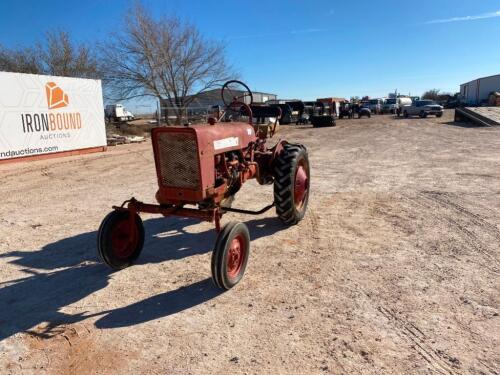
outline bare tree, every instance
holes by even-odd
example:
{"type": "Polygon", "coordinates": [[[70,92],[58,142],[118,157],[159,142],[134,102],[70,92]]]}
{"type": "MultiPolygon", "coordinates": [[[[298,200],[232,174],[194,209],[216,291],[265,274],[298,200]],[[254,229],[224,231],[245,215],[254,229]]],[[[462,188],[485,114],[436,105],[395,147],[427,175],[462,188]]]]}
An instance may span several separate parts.
{"type": "Polygon", "coordinates": [[[433,100],[437,100],[439,99],[440,91],[439,89],[432,89],[423,93],[422,98],[422,99],[433,100]]]}
{"type": "Polygon", "coordinates": [[[178,17],[164,17],[156,20],[138,3],[126,20],[122,33],[115,34],[110,42],[103,48],[104,65],[106,69],[105,79],[110,88],[111,95],[118,99],[126,99],[149,96],[166,100],[173,109],[179,123],[188,105],[201,93],[215,87],[232,77],[231,69],[226,62],[224,46],[220,43],[205,39],[194,25],[183,23],[178,17]]]}
{"type": "Polygon", "coordinates": [[[35,48],[8,49],[0,45],[0,71],[4,71],[20,73],[43,74],[44,68],[39,53],[39,49],[35,48]]]}
{"type": "Polygon", "coordinates": [[[64,31],[54,31],[46,33],[46,39],[41,43],[36,43],[35,46],[27,48],[9,49],[0,46],[0,70],[14,72],[86,78],[100,78],[101,75],[97,56],[90,47],[84,44],[77,44],[72,41],[68,33],[64,31]]]}
{"type": "Polygon", "coordinates": [[[46,73],[51,75],[72,77],[93,78],[100,78],[101,74],[99,66],[98,58],[88,45],[82,44],[76,45],[71,39],[68,33],[63,30],[58,32],[48,32],[46,35],[46,45],[41,49],[40,54],[46,73]]]}

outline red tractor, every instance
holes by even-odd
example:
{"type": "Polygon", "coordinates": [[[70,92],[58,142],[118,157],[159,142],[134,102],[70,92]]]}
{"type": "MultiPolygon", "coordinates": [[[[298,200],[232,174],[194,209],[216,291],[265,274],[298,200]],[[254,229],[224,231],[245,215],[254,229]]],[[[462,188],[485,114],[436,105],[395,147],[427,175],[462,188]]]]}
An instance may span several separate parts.
{"type": "Polygon", "coordinates": [[[147,204],[131,198],[108,214],[101,223],[98,233],[98,253],[103,262],[113,269],[122,269],[131,265],[139,256],[143,247],[145,232],[139,213],[143,212],[171,216],[195,218],[214,223],[218,233],[211,260],[212,279],[221,289],[230,289],[240,281],[245,271],[250,249],[250,236],[247,226],[241,222],[230,222],[222,227],[220,221],[223,214],[229,212],[248,214],[261,214],[274,207],[279,218],[287,225],[297,224],[305,215],[309,196],[310,170],[307,151],[303,145],[280,140],[273,147],[267,147],[267,137],[274,134],[276,125],[269,131],[262,131],[262,125],[254,127],[252,123],[252,93],[244,83],[232,80],[222,86],[222,99],[227,109],[248,117],[248,123],[243,122],[221,121],[227,112],[222,113],[219,119],[209,118],[208,123],[185,126],[156,127],[152,131],[152,141],[159,188],[156,194],[157,204],[147,204]],[[261,185],[274,184],[274,202],[258,211],[250,211],[231,207],[232,201],[244,182],[254,177],[261,185]]]}

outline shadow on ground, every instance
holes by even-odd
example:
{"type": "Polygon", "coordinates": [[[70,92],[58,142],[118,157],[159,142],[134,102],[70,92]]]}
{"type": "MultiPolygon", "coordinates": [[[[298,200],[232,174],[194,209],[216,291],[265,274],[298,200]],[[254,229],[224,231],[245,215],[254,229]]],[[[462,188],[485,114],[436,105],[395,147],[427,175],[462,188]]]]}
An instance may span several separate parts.
{"type": "MultiPolygon", "coordinates": [[[[24,332],[41,323],[47,322],[47,329],[39,335],[50,338],[54,329],[60,325],[79,322],[91,316],[102,316],[96,325],[101,328],[128,326],[171,315],[212,299],[221,293],[211,282],[210,278],[170,291],[158,295],[122,308],[104,311],[89,315],[85,314],[85,305],[77,310],[82,311],[74,314],[59,311],[64,307],[72,304],[106,287],[112,272],[105,266],[97,262],[96,249],[96,232],[94,231],[61,240],[47,245],[37,251],[14,251],[2,254],[0,258],[9,258],[8,263],[21,266],[27,277],[0,283],[0,341],[19,332],[24,332]]],[[[198,223],[194,220],[173,218],[158,218],[144,221],[146,240],[139,264],[157,263],[210,252],[217,236],[214,229],[194,234],[185,229],[198,223]]],[[[247,223],[253,240],[270,235],[285,228],[276,217],[252,220],[247,223]]]]}
{"type": "Polygon", "coordinates": [[[469,122],[450,121],[442,124],[445,125],[458,127],[467,128],[487,128],[489,127],[480,125],[470,122],[469,122]]]}

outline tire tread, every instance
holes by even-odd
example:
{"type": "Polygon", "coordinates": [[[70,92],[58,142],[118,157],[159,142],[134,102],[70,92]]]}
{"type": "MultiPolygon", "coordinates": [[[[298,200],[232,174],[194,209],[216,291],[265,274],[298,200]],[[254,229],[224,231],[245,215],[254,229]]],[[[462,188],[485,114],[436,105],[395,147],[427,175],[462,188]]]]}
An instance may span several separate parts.
{"type": "Polygon", "coordinates": [[[301,220],[301,217],[298,217],[295,207],[293,192],[293,186],[294,182],[292,176],[295,166],[295,162],[302,152],[307,159],[307,150],[304,145],[286,143],[284,146],[284,150],[280,156],[276,159],[274,171],[276,177],[274,183],[274,200],[278,217],[287,225],[291,225],[295,224],[301,220]]]}

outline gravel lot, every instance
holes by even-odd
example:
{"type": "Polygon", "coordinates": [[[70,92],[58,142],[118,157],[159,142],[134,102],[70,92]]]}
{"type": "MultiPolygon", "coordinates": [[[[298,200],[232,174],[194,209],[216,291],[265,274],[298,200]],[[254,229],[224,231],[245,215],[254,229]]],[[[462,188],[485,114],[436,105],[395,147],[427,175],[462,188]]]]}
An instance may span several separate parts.
{"type": "MultiPolygon", "coordinates": [[[[452,123],[453,113],[447,111],[442,119],[396,119],[390,116],[338,121],[338,127],[313,129],[309,126],[283,127],[279,136],[307,144],[312,165],[312,190],[308,214],[300,224],[286,229],[271,212],[256,218],[229,213],[222,221],[239,220],[247,222],[253,239],[249,266],[240,285],[222,294],[210,284],[210,254],[216,236],[211,224],[145,215],[146,246],[137,265],[114,274],[96,260],[96,228],[111,206],[131,197],[154,203],[156,180],[150,143],[119,146],[105,153],[28,163],[0,165],[2,203],[0,213],[0,374],[336,374],[379,373],[499,374],[500,362],[500,128],[471,128],[452,123]]],[[[242,190],[233,206],[258,209],[272,200],[272,189],[249,182],[242,190]]]]}

